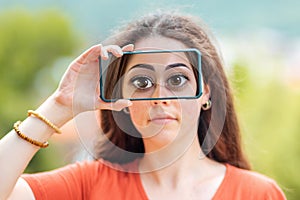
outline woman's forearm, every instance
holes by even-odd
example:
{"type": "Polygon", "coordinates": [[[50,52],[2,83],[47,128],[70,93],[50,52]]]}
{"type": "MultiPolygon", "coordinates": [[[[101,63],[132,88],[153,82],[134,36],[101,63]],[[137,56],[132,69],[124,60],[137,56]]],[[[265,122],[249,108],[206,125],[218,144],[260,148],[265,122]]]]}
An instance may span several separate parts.
{"type": "MultiPolygon", "coordinates": [[[[5,136],[0,140],[0,199],[4,199],[10,194],[16,183],[18,179],[25,169],[32,158],[39,149],[40,148],[26,141],[18,136],[14,130],[12,130],[5,136]]],[[[55,101],[54,97],[49,97],[36,111],[58,127],[60,127],[72,118],[72,113],[70,109],[61,105],[55,101]]],[[[33,116],[27,118],[23,121],[19,127],[20,131],[25,135],[33,139],[42,142],[46,142],[49,138],[55,131],[45,123],[41,120],[33,116]]]]}

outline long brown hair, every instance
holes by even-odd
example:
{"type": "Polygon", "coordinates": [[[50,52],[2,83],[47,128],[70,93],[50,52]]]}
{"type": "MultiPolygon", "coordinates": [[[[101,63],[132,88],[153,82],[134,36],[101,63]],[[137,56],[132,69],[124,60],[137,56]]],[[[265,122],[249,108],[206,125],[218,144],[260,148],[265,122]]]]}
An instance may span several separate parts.
{"type": "MultiPolygon", "coordinates": [[[[171,13],[167,12],[157,12],[148,15],[140,19],[129,24],[108,40],[109,44],[115,44],[122,46],[129,44],[134,44],[144,38],[155,36],[160,36],[174,39],[183,43],[189,48],[197,48],[202,53],[202,71],[204,83],[209,86],[211,94],[212,109],[202,111],[199,118],[198,133],[199,143],[203,151],[209,158],[222,163],[228,163],[237,167],[247,169],[251,169],[242,151],[240,130],[233,101],[233,96],[223,68],[223,62],[217,50],[212,41],[212,36],[200,19],[191,16],[171,13]]],[[[135,128],[131,121],[130,117],[123,112],[101,110],[101,125],[104,135],[110,140],[104,140],[100,141],[96,148],[97,156],[102,158],[111,162],[124,163],[129,162],[143,155],[144,151],[144,144],[139,132],[135,128]],[[130,151],[130,155],[125,153],[130,151]]],[[[121,77],[124,69],[116,68],[110,74],[110,87],[114,87],[119,77],[121,77]]]]}

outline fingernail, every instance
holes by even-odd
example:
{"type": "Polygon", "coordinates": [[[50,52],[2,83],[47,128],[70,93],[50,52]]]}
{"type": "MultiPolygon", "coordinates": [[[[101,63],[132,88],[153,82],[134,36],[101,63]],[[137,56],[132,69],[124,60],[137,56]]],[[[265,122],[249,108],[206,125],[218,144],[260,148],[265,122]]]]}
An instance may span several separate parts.
{"type": "Polygon", "coordinates": [[[133,104],[130,100],[127,100],[127,105],[130,106],[133,104]]]}
{"type": "Polygon", "coordinates": [[[102,57],[104,60],[108,59],[108,53],[105,51],[102,52],[102,57]]]}

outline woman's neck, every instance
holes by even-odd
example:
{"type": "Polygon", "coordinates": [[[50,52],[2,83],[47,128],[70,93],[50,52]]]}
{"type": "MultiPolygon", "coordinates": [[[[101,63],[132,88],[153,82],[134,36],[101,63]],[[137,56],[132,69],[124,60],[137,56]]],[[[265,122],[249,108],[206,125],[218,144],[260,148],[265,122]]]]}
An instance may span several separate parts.
{"type": "Polygon", "coordinates": [[[149,143],[144,143],[146,152],[140,161],[139,166],[140,177],[145,191],[149,198],[150,199],[184,199],[188,197],[191,199],[211,199],[219,187],[225,175],[226,167],[223,165],[206,157],[203,153],[200,147],[197,135],[197,130],[191,131],[192,130],[182,132],[177,135],[176,139],[164,148],[149,152],[150,147],[155,147],[155,145],[149,145],[149,143]]]}
{"type": "Polygon", "coordinates": [[[150,154],[145,154],[144,158],[140,162],[139,170],[143,177],[154,184],[163,186],[165,185],[169,187],[175,188],[180,187],[180,184],[184,184],[191,181],[194,179],[198,181],[205,178],[213,168],[212,167],[219,164],[211,160],[204,156],[200,160],[200,155],[202,152],[196,136],[186,148],[183,148],[183,146],[187,142],[181,140],[181,145],[174,145],[159,151],[150,154]]]}

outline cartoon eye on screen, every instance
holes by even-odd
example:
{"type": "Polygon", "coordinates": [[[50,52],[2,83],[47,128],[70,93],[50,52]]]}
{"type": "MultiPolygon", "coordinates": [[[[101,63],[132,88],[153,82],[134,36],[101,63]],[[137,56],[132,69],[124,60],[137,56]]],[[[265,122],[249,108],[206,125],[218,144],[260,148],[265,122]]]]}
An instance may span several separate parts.
{"type": "Polygon", "coordinates": [[[100,98],[104,101],[109,102],[113,102],[119,99],[139,100],[174,99],[192,99],[199,98],[202,94],[202,87],[201,54],[197,49],[182,49],[180,50],[148,50],[128,52],[124,52],[123,56],[118,58],[110,54],[108,60],[99,59],[100,75],[100,98]]]}

